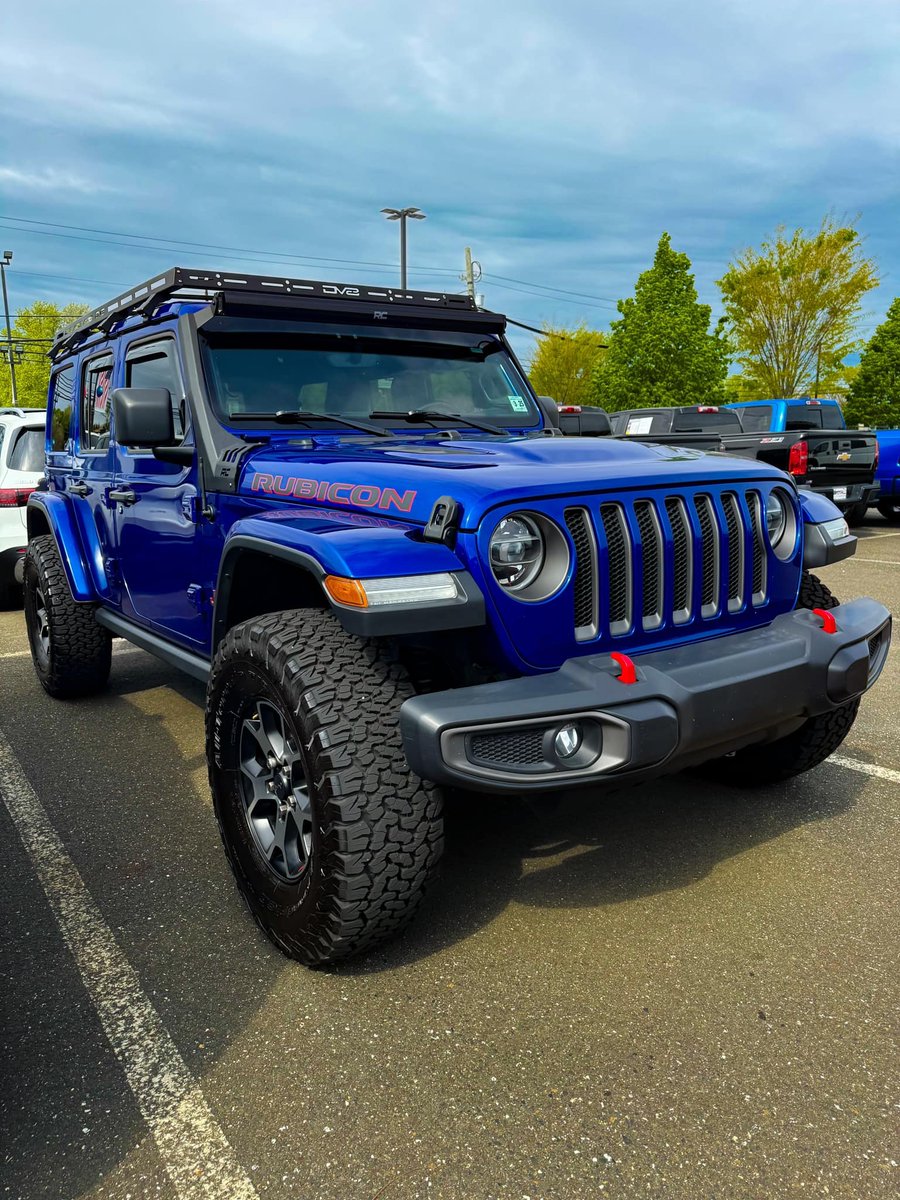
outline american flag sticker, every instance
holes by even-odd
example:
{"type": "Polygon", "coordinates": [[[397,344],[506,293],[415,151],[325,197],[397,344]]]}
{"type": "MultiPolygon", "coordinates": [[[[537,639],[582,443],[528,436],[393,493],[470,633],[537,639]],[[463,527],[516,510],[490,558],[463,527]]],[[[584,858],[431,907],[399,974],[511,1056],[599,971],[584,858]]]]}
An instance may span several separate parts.
{"type": "Polygon", "coordinates": [[[105,370],[98,373],[95,395],[94,408],[95,412],[105,412],[107,408],[111,375],[111,370],[105,370]]]}

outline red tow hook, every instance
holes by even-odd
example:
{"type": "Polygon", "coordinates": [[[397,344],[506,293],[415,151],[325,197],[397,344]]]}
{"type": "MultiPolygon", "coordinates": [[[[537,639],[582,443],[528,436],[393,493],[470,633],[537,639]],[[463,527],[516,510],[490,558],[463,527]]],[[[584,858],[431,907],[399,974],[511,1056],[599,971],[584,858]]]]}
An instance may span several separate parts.
{"type": "Polygon", "coordinates": [[[628,685],[636,683],[637,679],[635,665],[630,657],[622,653],[617,652],[613,652],[610,656],[617,664],[621,668],[617,678],[620,683],[628,685]]]}
{"type": "Polygon", "coordinates": [[[835,634],[837,631],[837,623],[832,613],[828,610],[817,608],[810,611],[821,618],[823,631],[828,634],[835,634]]]}

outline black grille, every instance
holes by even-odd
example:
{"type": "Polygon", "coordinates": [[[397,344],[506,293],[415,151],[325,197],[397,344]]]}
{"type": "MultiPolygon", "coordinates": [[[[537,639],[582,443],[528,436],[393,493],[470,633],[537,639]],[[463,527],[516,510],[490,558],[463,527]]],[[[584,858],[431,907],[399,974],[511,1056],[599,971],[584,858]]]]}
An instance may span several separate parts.
{"type": "Polygon", "coordinates": [[[594,543],[586,511],[582,508],[565,509],[565,520],[575,547],[576,565],[574,580],[574,613],[576,634],[591,636],[596,630],[596,567],[594,543]]]}
{"type": "Polygon", "coordinates": [[[629,623],[630,614],[629,592],[630,568],[629,546],[624,526],[624,515],[618,504],[604,504],[599,508],[606,538],[608,558],[608,572],[610,592],[609,599],[609,618],[612,625],[629,623]]]}
{"type": "Polygon", "coordinates": [[[637,501],[634,507],[641,543],[643,594],[642,614],[645,626],[649,624],[658,623],[662,608],[662,548],[653,506],[650,501],[637,501]]]}
{"type": "Polygon", "coordinates": [[[493,765],[537,765],[545,762],[543,747],[544,726],[517,731],[488,732],[472,735],[469,747],[470,760],[493,765]]]}
{"type": "Polygon", "coordinates": [[[732,493],[725,493],[722,498],[728,534],[728,590],[729,608],[739,608],[742,602],[743,584],[743,544],[737,497],[732,493]]]}
{"type": "Polygon", "coordinates": [[[881,630],[868,639],[868,650],[870,659],[874,659],[880,647],[882,635],[881,630]]]}
{"type": "Polygon", "coordinates": [[[687,613],[690,606],[690,586],[691,582],[690,563],[690,529],[683,504],[677,497],[668,497],[665,503],[673,538],[673,607],[676,613],[687,613]]]}
{"type": "Polygon", "coordinates": [[[717,607],[717,563],[718,541],[709,496],[697,496],[694,501],[695,508],[701,528],[702,584],[701,603],[704,608],[717,607]]]}

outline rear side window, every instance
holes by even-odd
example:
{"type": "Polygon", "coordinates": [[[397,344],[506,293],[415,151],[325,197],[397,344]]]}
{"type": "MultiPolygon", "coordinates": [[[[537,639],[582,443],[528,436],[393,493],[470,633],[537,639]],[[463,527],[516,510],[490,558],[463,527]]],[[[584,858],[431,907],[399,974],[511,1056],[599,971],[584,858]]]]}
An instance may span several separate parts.
{"type": "Polygon", "coordinates": [[[749,433],[766,432],[770,431],[772,427],[773,409],[771,405],[757,407],[737,410],[743,430],[749,433]]]}
{"type": "Polygon", "coordinates": [[[144,343],[130,350],[126,358],[126,387],[165,389],[169,391],[172,399],[173,418],[176,437],[181,440],[184,434],[184,425],[182,408],[183,392],[175,356],[174,342],[168,338],[154,343],[144,343]]]}
{"type": "Polygon", "coordinates": [[[12,446],[8,466],[10,470],[34,473],[42,471],[44,466],[44,447],[45,437],[43,428],[29,428],[21,431],[12,446]]]}
{"type": "Polygon", "coordinates": [[[105,451],[109,444],[109,406],[112,365],[112,357],[106,356],[88,362],[83,369],[81,408],[80,438],[82,450],[93,451],[105,451]]]}
{"type": "Polygon", "coordinates": [[[836,405],[825,406],[821,409],[822,423],[822,427],[826,429],[844,429],[845,425],[841,409],[836,405]]]}
{"type": "Polygon", "coordinates": [[[52,393],[50,444],[51,450],[61,452],[66,450],[70,437],[73,408],[74,386],[74,367],[70,365],[58,372],[54,378],[52,393]]]}

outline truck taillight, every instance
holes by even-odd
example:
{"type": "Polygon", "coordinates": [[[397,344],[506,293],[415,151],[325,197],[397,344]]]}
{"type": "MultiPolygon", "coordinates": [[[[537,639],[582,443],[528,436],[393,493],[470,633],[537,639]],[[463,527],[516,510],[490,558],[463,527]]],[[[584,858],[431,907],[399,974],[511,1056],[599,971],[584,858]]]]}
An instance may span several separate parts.
{"type": "Polygon", "coordinates": [[[698,406],[697,410],[699,414],[700,413],[718,413],[719,409],[717,406],[698,406]]]}
{"type": "Polygon", "coordinates": [[[29,487],[26,488],[0,489],[0,508],[24,507],[27,503],[28,498],[35,488],[29,487]]]}
{"type": "Polygon", "coordinates": [[[808,444],[804,439],[791,446],[789,454],[789,464],[788,469],[790,474],[801,478],[807,474],[808,466],[808,444]]]}
{"type": "Polygon", "coordinates": [[[580,414],[582,411],[582,405],[560,405],[557,410],[561,414],[580,414]]]}
{"type": "Polygon", "coordinates": [[[879,464],[880,448],[878,443],[876,439],[874,462],[874,467],[876,472],[879,464]]]}

